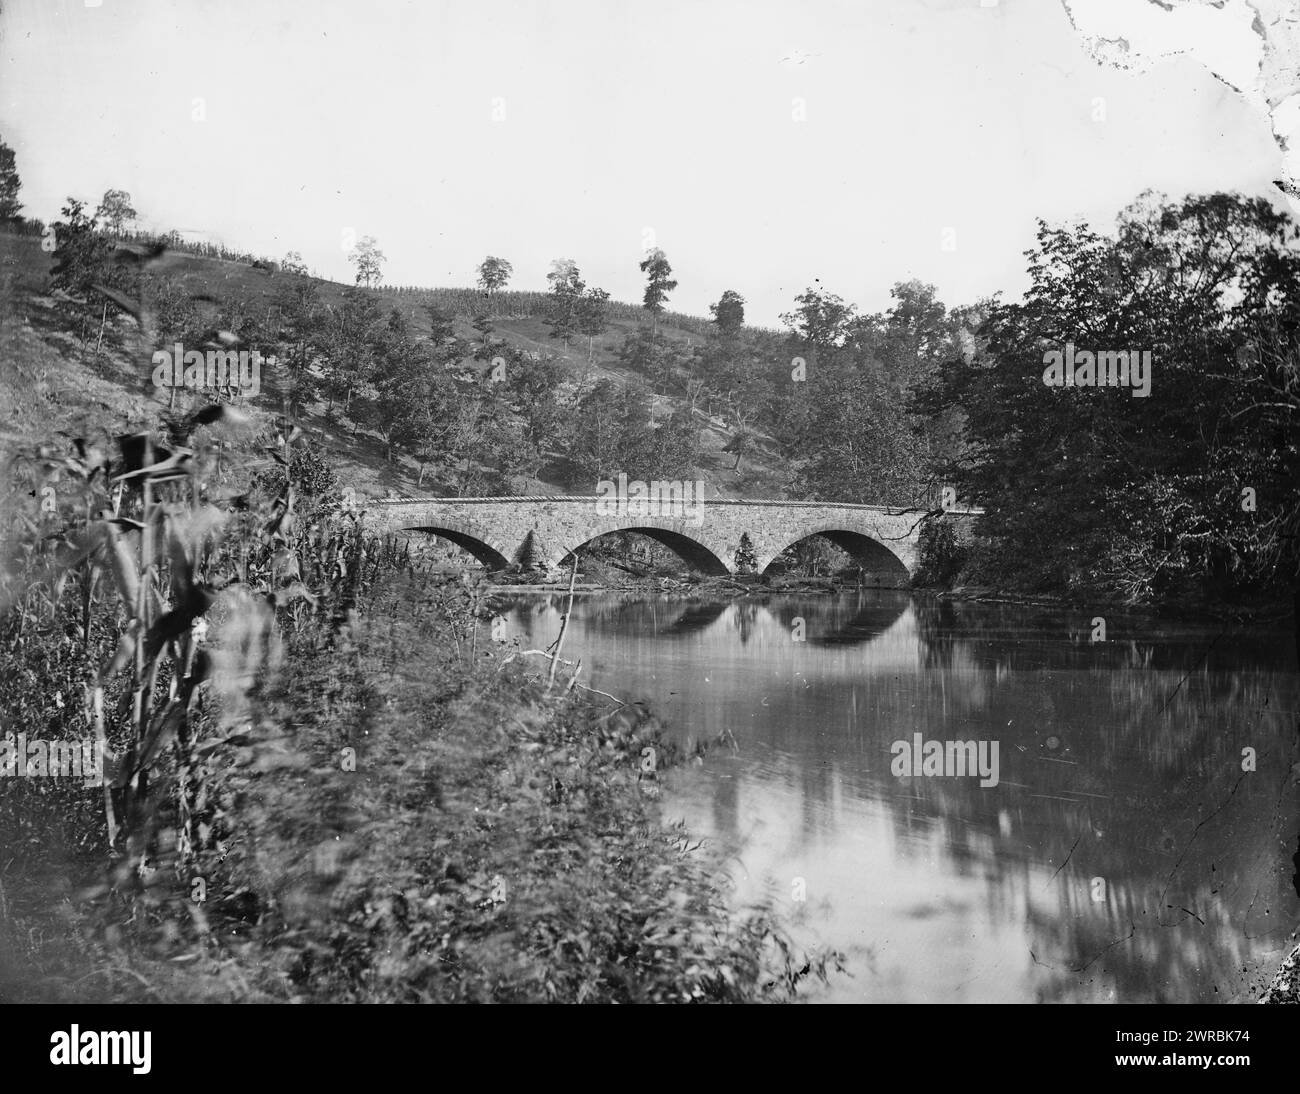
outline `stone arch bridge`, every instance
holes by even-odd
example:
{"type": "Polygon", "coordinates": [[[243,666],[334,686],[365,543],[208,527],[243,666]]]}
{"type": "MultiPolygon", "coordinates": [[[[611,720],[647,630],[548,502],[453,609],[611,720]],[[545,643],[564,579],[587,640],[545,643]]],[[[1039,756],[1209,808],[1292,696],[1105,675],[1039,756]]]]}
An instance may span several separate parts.
{"type": "MultiPolygon", "coordinates": [[[[919,531],[928,510],[838,503],[724,499],[706,500],[692,516],[654,516],[625,508],[613,513],[603,511],[596,496],[513,496],[499,497],[366,500],[363,506],[365,527],[380,534],[418,532],[438,536],[465,549],[490,570],[533,565],[553,570],[569,555],[597,537],[614,532],[639,532],[670,548],[686,562],[706,574],[722,575],[736,572],[736,555],[743,535],[747,535],[756,557],[756,572],[760,573],[787,548],[817,533],[846,550],[869,573],[905,580],[917,571],[919,531]]],[[[982,510],[950,508],[940,518],[966,524],[982,510]]]]}

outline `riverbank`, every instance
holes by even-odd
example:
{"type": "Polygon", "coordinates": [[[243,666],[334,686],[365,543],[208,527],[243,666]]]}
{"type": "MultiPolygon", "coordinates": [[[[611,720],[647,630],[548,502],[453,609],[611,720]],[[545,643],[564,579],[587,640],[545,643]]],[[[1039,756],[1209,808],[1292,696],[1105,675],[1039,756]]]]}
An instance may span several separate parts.
{"type": "Polygon", "coordinates": [[[917,588],[912,591],[931,594],[940,599],[1072,610],[1107,611],[1140,617],[1195,620],[1211,619],[1246,623],[1285,620],[1293,617],[1300,594],[1280,593],[1277,597],[1257,596],[1247,601],[1225,601],[1204,597],[1135,605],[1120,600],[1088,595],[1029,593],[984,585],[960,585],[949,588],[917,588]]]}
{"type": "MultiPolygon", "coordinates": [[[[771,906],[733,907],[724,866],[658,813],[659,780],[682,756],[647,710],[586,696],[561,676],[553,686],[477,633],[472,592],[402,574],[361,596],[341,631],[309,628],[291,640],[245,731],[221,734],[215,724],[198,727],[204,786],[201,844],[187,849],[161,835],[142,875],[102,874],[92,853],[50,865],[47,840],[42,860],[4,867],[0,939],[0,998],[9,1001],[311,1002],[508,1001],[624,1002],[794,1000],[803,985],[834,968],[834,957],[796,954],[771,906]]],[[[43,786],[20,788],[37,808],[43,786]]]]}

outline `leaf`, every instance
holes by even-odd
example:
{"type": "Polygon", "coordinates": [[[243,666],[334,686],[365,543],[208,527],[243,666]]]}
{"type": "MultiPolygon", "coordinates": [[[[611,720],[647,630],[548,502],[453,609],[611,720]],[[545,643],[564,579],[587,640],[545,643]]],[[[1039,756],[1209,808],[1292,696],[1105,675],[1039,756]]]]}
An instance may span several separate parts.
{"type": "Polygon", "coordinates": [[[271,559],[272,579],[274,583],[279,584],[292,578],[301,576],[297,556],[291,551],[286,548],[280,548],[273,555],[271,559]]]}
{"type": "Polygon", "coordinates": [[[204,758],[223,747],[244,747],[253,744],[254,739],[248,733],[238,732],[223,737],[207,740],[197,746],[194,753],[197,758],[204,758]]]}
{"type": "Polygon", "coordinates": [[[113,784],[118,788],[127,785],[136,773],[148,767],[159,750],[170,741],[187,715],[187,702],[179,698],[170,702],[160,717],[155,718],[137,749],[132,750],[113,784]]]}
{"type": "Polygon", "coordinates": [[[106,520],[99,523],[103,534],[103,543],[109,558],[109,567],[112,573],[124,606],[129,616],[134,616],[137,610],[139,587],[135,550],[119,527],[120,520],[106,520]]]}
{"type": "Polygon", "coordinates": [[[286,587],[268,594],[268,599],[272,606],[277,608],[285,606],[298,599],[304,599],[314,606],[318,603],[317,597],[313,594],[300,582],[295,582],[286,587]]]}
{"type": "Polygon", "coordinates": [[[250,419],[247,415],[228,404],[212,404],[202,408],[190,417],[186,422],[185,431],[186,436],[195,429],[201,426],[213,424],[219,422],[230,425],[243,425],[249,423],[250,419]]]}
{"type": "Polygon", "coordinates": [[[138,321],[142,326],[146,326],[146,320],[149,314],[142,304],[127,297],[123,294],[100,284],[96,283],[91,287],[138,321]]]}
{"type": "Polygon", "coordinates": [[[123,472],[138,471],[146,466],[171,455],[170,450],[154,442],[148,433],[118,435],[116,439],[121,458],[120,465],[123,472]]]}
{"type": "Polygon", "coordinates": [[[129,247],[120,246],[115,249],[112,256],[116,264],[130,266],[147,266],[153,264],[163,256],[166,250],[166,243],[157,242],[149,244],[141,250],[129,247]]]}
{"type": "Polygon", "coordinates": [[[152,661],[167,643],[189,630],[195,619],[207,611],[213,600],[212,592],[202,586],[197,585],[190,588],[188,597],[178,607],[162,616],[150,627],[145,643],[145,659],[152,661]]]}
{"type": "Polygon", "coordinates": [[[126,628],[120,636],[116,650],[112,658],[105,664],[98,677],[98,682],[101,686],[124,668],[130,661],[135,652],[139,638],[139,620],[131,619],[126,628]]]}
{"type": "Polygon", "coordinates": [[[143,477],[158,481],[165,481],[188,476],[193,454],[188,450],[178,449],[163,460],[116,476],[113,481],[121,481],[143,477]]]}
{"type": "Polygon", "coordinates": [[[167,522],[168,532],[168,543],[173,597],[178,601],[185,601],[191,594],[194,586],[192,564],[181,536],[179,522],[171,519],[167,522]]]}

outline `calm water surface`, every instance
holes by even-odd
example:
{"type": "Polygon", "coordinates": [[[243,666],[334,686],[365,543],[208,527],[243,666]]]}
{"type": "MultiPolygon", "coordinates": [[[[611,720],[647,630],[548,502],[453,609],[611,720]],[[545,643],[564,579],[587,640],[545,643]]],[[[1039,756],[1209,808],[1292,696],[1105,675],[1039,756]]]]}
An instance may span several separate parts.
{"type": "MultiPolygon", "coordinates": [[[[577,598],[564,653],[583,660],[583,681],[624,698],[645,700],[679,739],[707,739],[730,730],[737,748],[713,748],[703,765],[671,772],[663,810],[726,849],[742,899],[770,895],[794,921],[799,941],[847,952],[849,971],[819,998],[874,1001],[1241,1001],[1268,982],[1300,913],[1290,879],[1300,817],[1297,801],[1297,680],[1294,638],[1285,632],[1107,617],[1107,642],[1091,642],[1091,613],[942,602],[883,591],[824,597],[773,597],[763,601],[627,600],[611,593],[577,598]],[[892,745],[921,739],[998,741],[999,784],[981,789],[978,777],[894,775],[892,745]]],[[[516,637],[536,648],[556,635],[564,600],[540,596],[512,598],[506,611],[516,637]]]]}

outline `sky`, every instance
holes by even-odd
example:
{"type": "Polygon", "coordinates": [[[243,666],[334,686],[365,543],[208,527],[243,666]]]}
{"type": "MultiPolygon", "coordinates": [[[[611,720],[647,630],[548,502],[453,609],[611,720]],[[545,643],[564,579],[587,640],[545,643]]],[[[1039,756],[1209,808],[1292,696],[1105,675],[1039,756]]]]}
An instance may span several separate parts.
{"type": "Polygon", "coordinates": [[[637,267],[647,245],[663,247],[679,282],[668,307],[700,315],[728,288],[747,298],[747,320],[770,327],[814,279],[869,312],[887,308],[892,284],[915,277],[935,285],[948,306],[1022,291],[1037,218],[1112,226],[1116,213],[1149,187],[1173,196],[1223,189],[1274,195],[1280,155],[1266,118],[1189,56],[1172,55],[1139,72],[1097,62],[1056,0],[653,0],[416,0],[7,0],[0,15],[0,138],[15,149],[26,215],[52,221],[69,194],[95,204],[108,187],[129,190],[144,228],[183,231],[277,259],[293,249],[320,275],[351,282],[347,252],[356,237],[374,235],[386,257],[384,280],[392,284],[470,285],[484,255],[501,255],[514,265],[513,288],[543,289],[552,259],[575,258],[587,282],[638,302],[645,282],[637,267]]]}

